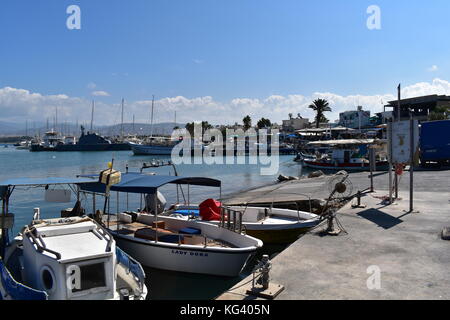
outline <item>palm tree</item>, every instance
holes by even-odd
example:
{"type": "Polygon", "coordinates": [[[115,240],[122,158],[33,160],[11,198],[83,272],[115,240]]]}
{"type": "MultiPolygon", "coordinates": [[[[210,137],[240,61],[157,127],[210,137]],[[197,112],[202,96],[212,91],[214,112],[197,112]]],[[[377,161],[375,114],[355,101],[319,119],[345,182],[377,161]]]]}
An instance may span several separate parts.
{"type": "Polygon", "coordinates": [[[243,119],[244,129],[245,130],[249,130],[247,129],[251,128],[252,124],[251,123],[252,121],[250,116],[248,115],[243,119]]]}
{"type": "Polygon", "coordinates": [[[316,113],[315,121],[316,123],[316,128],[320,128],[320,123],[328,121],[328,119],[324,116],[324,112],[331,112],[332,110],[327,100],[323,99],[316,99],[310,106],[309,104],[309,108],[313,109],[316,113]]]}

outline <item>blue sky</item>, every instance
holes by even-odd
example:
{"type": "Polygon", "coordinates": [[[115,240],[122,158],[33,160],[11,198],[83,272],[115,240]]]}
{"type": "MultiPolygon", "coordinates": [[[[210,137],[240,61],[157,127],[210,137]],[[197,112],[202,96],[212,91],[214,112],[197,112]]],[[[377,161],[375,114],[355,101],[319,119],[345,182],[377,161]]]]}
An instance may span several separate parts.
{"type": "Polygon", "coordinates": [[[450,45],[448,41],[450,2],[446,0],[421,1],[333,0],[302,1],[298,0],[121,0],[39,0],[3,0],[0,6],[0,35],[2,42],[0,53],[0,88],[8,87],[27,90],[44,96],[62,94],[75,98],[90,100],[94,91],[104,91],[109,95],[95,98],[106,105],[118,103],[123,96],[129,101],[147,101],[154,94],[160,99],[180,96],[190,99],[211,96],[215,102],[225,104],[234,99],[265,99],[271,96],[303,95],[309,97],[318,92],[331,93],[342,96],[357,95],[367,96],[393,94],[398,83],[411,86],[421,82],[431,83],[435,79],[449,79],[450,63],[450,45]],[[67,30],[66,25],[66,8],[73,3],[81,7],[81,30],[67,30]],[[381,8],[381,30],[370,30],[366,28],[367,7],[374,4],[381,8]]]}

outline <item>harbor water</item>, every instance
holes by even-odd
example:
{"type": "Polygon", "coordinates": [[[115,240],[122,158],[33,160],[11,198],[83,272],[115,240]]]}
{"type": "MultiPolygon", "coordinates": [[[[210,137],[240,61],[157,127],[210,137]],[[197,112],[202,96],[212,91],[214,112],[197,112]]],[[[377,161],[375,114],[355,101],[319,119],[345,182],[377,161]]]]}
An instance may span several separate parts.
{"type": "MultiPolygon", "coordinates": [[[[71,177],[78,175],[97,174],[107,167],[107,163],[114,158],[114,168],[123,172],[128,165],[129,171],[139,171],[143,163],[150,163],[152,159],[169,160],[168,156],[134,156],[131,151],[102,152],[41,152],[33,153],[26,150],[17,150],[11,146],[7,148],[0,148],[0,181],[14,178],[71,177]]],[[[145,268],[147,276],[147,285],[149,289],[149,299],[212,299],[237,283],[244,277],[250,273],[257,260],[264,254],[274,255],[283,250],[284,246],[265,246],[250,262],[240,277],[228,278],[164,271],[145,268]]],[[[248,189],[276,182],[278,175],[299,176],[303,174],[301,165],[293,161],[293,155],[279,157],[279,169],[277,174],[266,176],[260,174],[261,165],[245,164],[224,165],[190,164],[182,164],[177,167],[178,175],[185,176],[207,177],[222,180],[222,197],[248,189]]],[[[73,194],[70,203],[50,203],[44,201],[44,190],[40,188],[22,188],[15,189],[11,198],[10,211],[15,214],[15,223],[13,231],[13,235],[17,234],[23,226],[31,221],[33,214],[33,208],[40,207],[42,218],[60,217],[61,209],[73,207],[76,200],[73,194]]],[[[189,194],[191,203],[198,203],[209,198],[220,198],[219,188],[199,187],[190,187],[189,194]]],[[[138,198],[116,198],[113,193],[111,200],[111,212],[118,210],[136,210],[140,205],[138,198]]],[[[167,200],[168,205],[176,201],[176,188],[172,185],[167,185],[160,190],[167,200]]],[[[174,175],[174,169],[170,166],[157,168],[145,169],[147,173],[153,172],[157,174],[174,175]]],[[[92,212],[92,201],[86,197],[82,197],[82,205],[88,214],[92,212]]],[[[57,188],[67,188],[65,185],[57,188]]]]}

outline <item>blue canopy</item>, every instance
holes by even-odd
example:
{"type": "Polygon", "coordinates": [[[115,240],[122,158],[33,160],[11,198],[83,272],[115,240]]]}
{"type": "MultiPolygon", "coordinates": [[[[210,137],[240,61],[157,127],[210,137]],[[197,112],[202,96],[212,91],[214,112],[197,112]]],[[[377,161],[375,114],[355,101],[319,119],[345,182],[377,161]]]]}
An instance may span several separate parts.
{"type": "MultiPolygon", "coordinates": [[[[111,186],[110,190],[119,192],[134,193],[151,194],[156,193],[157,189],[167,184],[185,184],[201,186],[220,187],[221,183],[219,180],[201,177],[184,177],[176,176],[152,175],[132,172],[134,173],[126,173],[121,175],[121,181],[117,184],[111,186]]],[[[86,191],[100,193],[105,193],[105,185],[100,183],[89,183],[85,184],[80,184],[80,189],[86,191]]]]}

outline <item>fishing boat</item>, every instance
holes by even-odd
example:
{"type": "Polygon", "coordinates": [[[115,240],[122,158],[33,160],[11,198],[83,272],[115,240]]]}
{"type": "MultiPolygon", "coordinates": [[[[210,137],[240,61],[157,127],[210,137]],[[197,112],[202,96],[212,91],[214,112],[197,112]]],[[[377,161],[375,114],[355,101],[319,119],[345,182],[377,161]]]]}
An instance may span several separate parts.
{"type": "MultiPolygon", "coordinates": [[[[120,193],[128,195],[134,194],[146,200],[138,211],[122,210],[114,214],[110,213],[103,215],[102,221],[122,249],[146,266],[159,269],[181,272],[213,275],[230,277],[239,275],[252,255],[264,244],[261,240],[243,234],[238,230],[215,225],[195,220],[189,221],[163,215],[165,204],[165,199],[157,189],[169,184],[175,185],[177,189],[177,198],[183,192],[180,186],[187,185],[188,191],[190,186],[211,186],[220,187],[220,181],[206,178],[153,175],[142,173],[130,172],[122,175],[120,183],[111,186],[110,191],[118,193],[117,200],[120,193]]],[[[96,185],[88,184],[81,187],[82,191],[89,192],[96,194],[109,192],[100,184],[96,185]]]]}
{"type": "Polygon", "coordinates": [[[117,247],[113,237],[96,221],[84,215],[78,199],[75,208],[61,211],[62,217],[50,219],[43,219],[39,208],[34,208],[32,219],[15,238],[10,239],[9,234],[14,222],[14,215],[9,211],[11,194],[18,189],[41,188],[45,189],[46,199],[52,199],[56,202],[64,202],[70,194],[70,190],[52,189],[56,186],[69,185],[74,191],[80,183],[87,184],[95,181],[88,179],[46,178],[48,179],[12,179],[0,183],[0,193],[3,211],[0,217],[1,226],[0,259],[0,300],[142,300],[146,298],[145,274],[140,264],[117,247]]]}
{"type": "MultiPolygon", "coordinates": [[[[370,171],[370,162],[367,158],[367,154],[368,146],[383,146],[385,141],[374,139],[348,139],[346,140],[341,140],[319,141],[309,143],[309,146],[327,145],[326,146],[332,147],[329,153],[319,155],[312,159],[308,158],[303,159],[303,166],[314,169],[329,170],[364,171],[370,171]]],[[[385,171],[389,169],[389,164],[387,160],[383,159],[379,156],[375,163],[375,170],[385,171]]]]}
{"type": "MultiPolygon", "coordinates": [[[[317,226],[321,221],[320,216],[312,213],[303,211],[268,207],[234,206],[227,206],[227,210],[233,212],[238,212],[238,220],[241,219],[242,225],[247,235],[260,239],[266,244],[284,244],[293,242],[297,240],[299,236],[305,233],[313,227],[317,226]]],[[[198,219],[213,224],[217,225],[221,223],[220,216],[216,215],[212,217],[207,213],[211,210],[218,211],[222,204],[212,199],[209,199],[197,206],[191,206],[175,205],[166,213],[170,216],[185,220],[198,219]]]]}

